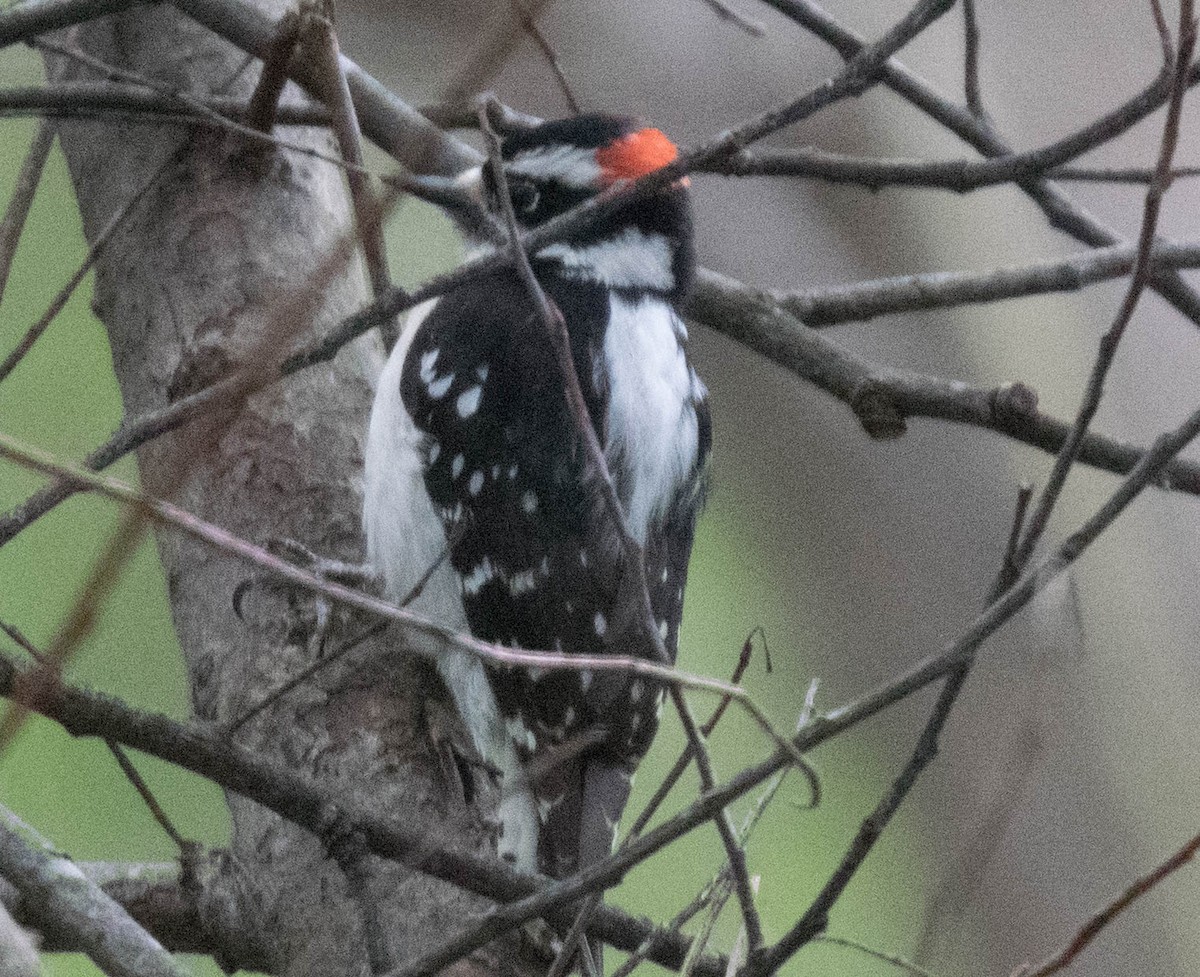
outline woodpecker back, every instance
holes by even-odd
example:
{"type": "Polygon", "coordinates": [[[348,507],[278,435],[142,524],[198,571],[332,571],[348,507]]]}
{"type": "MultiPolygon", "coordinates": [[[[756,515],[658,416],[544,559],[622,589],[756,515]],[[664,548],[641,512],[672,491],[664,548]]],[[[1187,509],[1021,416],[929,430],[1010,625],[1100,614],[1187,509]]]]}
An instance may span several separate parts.
{"type": "MultiPolygon", "coordinates": [[[[443,297],[423,319],[409,324],[385,371],[372,417],[368,447],[365,521],[373,557],[394,596],[404,592],[450,541],[449,567],[422,609],[489,641],[574,654],[626,654],[637,650],[621,640],[622,548],[593,486],[584,483],[584,462],[544,325],[516,274],[509,269],[443,297]]],[[[536,254],[532,264],[542,288],[563,313],[583,396],[614,478],[630,532],[643,544],[654,619],[673,658],[676,649],[686,577],[710,440],[706,390],[686,358],[687,330],[677,310],[693,272],[690,206],[683,182],[536,254]]],[[[504,773],[501,852],[530,869],[563,875],[608,853],[634,768],[654,738],[663,690],[639,677],[609,671],[490,670],[461,655],[438,662],[480,752],[504,773]],[[526,765],[556,748],[569,756],[531,784],[526,765]],[[574,741],[588,744],[581,753],[562,746],[574,741]]],[[[544,124],[504,140],[505,171],[515,209],[522,223],[534,227],[619,180],[633,179],[670,162],[676,151],[663,134],[617,117],[590,116],[544,124]]],[[[494,205],[496,186],[484,177],[494,205]]]]}

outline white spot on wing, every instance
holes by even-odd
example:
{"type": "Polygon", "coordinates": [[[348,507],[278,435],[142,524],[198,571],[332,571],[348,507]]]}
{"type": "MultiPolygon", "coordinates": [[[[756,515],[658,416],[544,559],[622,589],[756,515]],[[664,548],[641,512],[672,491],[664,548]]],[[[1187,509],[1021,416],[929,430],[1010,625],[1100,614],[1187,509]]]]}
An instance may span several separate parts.
{"type": "Polygon", "coordinates": [[[439,399],[446,394],[453,382],[454,378],[454,374],[447,375],[427,382],[427,389],[429,394],[432,399],[439,399]]]}
{"type": "Polygon", "coordinates": [[[471,476],[468,485],[468,489],[472,495],[476,495],[481,491],[485,479],[482,471],[475,471],[471,476]]]}
{"type": "Polygon", "coordinates": [[[514,480],[516,477],[518,472],[518,468],[517,464],[512,464],[508,469],[506,474],[509,480],[514,480]]]}
{"type": "Polygon", "coordinates": [[[486,381],[489,373],[489,366],[487,363],[483,363],[475,368],[475,375],[481,384],[486,381]]]}
{"type": "Polygon", "coordinates": [[[532,490],[528,490],[523,493],[521,501],[522,508],[526,513],[531,514],[537,509],[538,503],[536,495],[532,490]]]}
{"type": "Polygon", "coordinates": [[[645,692],[645,683],[639,679],[635,679],[631,684],[629,690],[629,696],[630,702],[635,703],[641,700],[645,692]]]}
{"type": "Polygon", "coordinates": [[[667,620],[663,619],[658,622],[658,633],[663,640],[666,640],[669,632],[669,626],[667,620]]]}
{"type": "Polygon", "coordinates": [[[536,740],[533,734],[519,717],[505,717],[505,725],[511,739],[528,751],[532,752],[536,747],[536,740]]]}
{"type": "Polygon", "coordinates": [[[486,583],[493,579],[496,574],[489,558],[485,556],[463,579],[463,591],[471,596],[478,593],[486,583]]]}
{"type": "Polygon", "coordinates": [[[462,473],[465,462],[464,456],[462,454],[458,454],[453,458],[451,465],[451,471],[452,477],[456,478],[462,473]]]}
{"type": "Polygon", "coordinates": [[[595,632],[598,636],[603,636],[607,629],[607,622],[605,616],[602,612],[597,611],[594,617],[593,624],[595,632]]]}
{"type": "Polygon", "coordinates": [[[465,419],[471,416],[478,410],[482,394],[482,387],[476,384],[460,394],[456,401],[456,410],[460,417],[465,419]]]}
{"type": "Polygon", "coordinates": [[[440,454],[441,448],[440,442],[434,441],[429,445],[427,456],[428,464],[432,465],[436,461],[440,454]]]}
{"type": "Polygon", "coordinates": [[[580,688],[582,693],[586,693],[590,687],[594,679],[594,673],[590,670],[581,670],[579,673],[580,688]]]}
{"type": "Polygon", "coordinates": [[[423,354],[421,358],[419,374],[422,381],[428,385],[434,380],[435,374],[434,368],[439,354],[439,349],[435,348],[423,354]]]}
{"type": "Polygon", "coordinates": [[[520,595],[531,591],[535,589],[537,584],[533,570],[525,570],[511,576],[509,583],[510,590],[513,595],[520,595]]]}

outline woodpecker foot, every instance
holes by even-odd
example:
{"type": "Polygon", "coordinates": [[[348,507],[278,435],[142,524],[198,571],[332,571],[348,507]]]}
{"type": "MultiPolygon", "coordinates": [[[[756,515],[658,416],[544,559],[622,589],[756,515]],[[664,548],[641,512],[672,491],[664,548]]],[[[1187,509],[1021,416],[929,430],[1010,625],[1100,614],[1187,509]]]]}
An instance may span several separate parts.
{"type": "Polygon", "coordinates": [[[453,706],[436,698],[426,698],[423,703],[422,715],[424,731],[431,748],[437,759],[443,780],[456,797],[469,806],[476,797],[476,776],[487,776],[495,783],[500,771],[480,756],[473,746],[453,706]]]}
{"type": "Polygon", "coordinates": [[[320,814],[317,833],[329,856],[345,870],[353,869],[358,862],[369,853],[363,834],[354,827],[340,808],[332,804],[325,807],[320,814]]]}
{"type": "MultiPolygon", "coordinates": [[[[286,596],[293,612],[297,615],[311,653],[317,658],[323,654],[331,623],[332,605],[329,599],[318,593],[304,600],[309,595],[305,588],[271,574],[255,574],[241,581],[234,590],[232,601],[234,611],[240,619],[245,620],[246,598],[254,591],[286,596]]],[[[377,589],[377,578],[367,564],[357,564],[321,556],[298,541],[284,538],[268,540],[266,547],[272,554],[283,557],[325,581],[371,590],[377,589]]]]}
{"type": "Polygon", "coordinates": [[[541,918],[536,918],[523,924],[520,931],[523,945],[535,955],[549,962],[557,957],[563,946],[563,940],[555,930],[541,918]]]}

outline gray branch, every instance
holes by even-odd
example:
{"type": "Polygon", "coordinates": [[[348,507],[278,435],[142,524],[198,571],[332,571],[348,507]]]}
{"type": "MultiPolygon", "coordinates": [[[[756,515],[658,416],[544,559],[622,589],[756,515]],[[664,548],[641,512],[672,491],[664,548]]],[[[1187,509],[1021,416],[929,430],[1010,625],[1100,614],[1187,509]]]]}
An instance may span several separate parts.
{"type": "Polygon", "coordinates": [[[0,872],[21,894],[29,918],[37,923],[37,928],[67,940],[113,977],[186,977],[186,971],[116,902],[86,877],[70,859],[56,851],[6,808],[0,807],[0,872]]]}

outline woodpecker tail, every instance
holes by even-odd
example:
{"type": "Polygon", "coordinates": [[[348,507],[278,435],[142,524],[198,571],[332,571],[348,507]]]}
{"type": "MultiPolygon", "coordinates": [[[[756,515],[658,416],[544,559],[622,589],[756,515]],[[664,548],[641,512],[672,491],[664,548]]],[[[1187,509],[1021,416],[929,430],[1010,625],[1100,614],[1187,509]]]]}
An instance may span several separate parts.
{"type": "MultiPolygon", "coordinates": [[[[549,809],[540,838],[540,859],[543,871],[554,878],[564,878],[581,869],[600,861],[611,854],[619,820],[631,792],[633,769],[632,764],[612,763],[593,757],[585,757],[564,765],[571,768],[556,786],[561,792],[549,809]]],[[[603,973],[600,944],[593,944],[583,952],[590,952],[598,973],[603,973]]]]}

